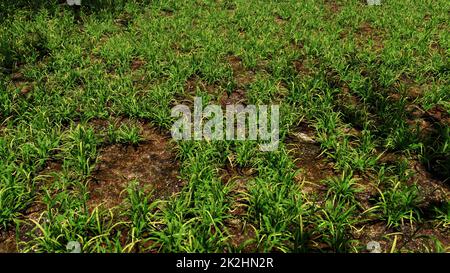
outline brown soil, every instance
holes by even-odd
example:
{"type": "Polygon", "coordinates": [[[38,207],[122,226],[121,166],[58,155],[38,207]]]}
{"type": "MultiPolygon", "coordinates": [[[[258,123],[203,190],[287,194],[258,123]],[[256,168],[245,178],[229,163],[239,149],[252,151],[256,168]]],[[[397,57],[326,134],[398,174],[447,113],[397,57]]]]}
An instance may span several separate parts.
{"type": "Polygon", "coordinates": [[[237,56],[232,55],[227,57],[227,59],[231,67],[233,72],[233,76],[236,81],[237,85],[240,87],[247,85],[253,82],[254,81],[255,73],[252,71],[245,68],[242,63],[242,59],[241,58],[237,56]]]}
{"type": "Polygon", "coordinates": [[[310,64],[308,60],[304,59],[300,59],[302,60],[297,60],[293,62],[293,65],[296,71],[302,76],[307,76],[312,74],[312,73],[309,67],[310,64]]]}
{"type": "Polygon", "coordinates": [[[179,177],[179,165],[175,158],[175,154],[170,150],[168,136],[162,135],[146,124],[142,124],[142,134],[145,140],[136,146],[111,145],[102,149],[98,158],[98,163],[91,182],[88,186],[91,195],[88,203],[90,208],[103,204],[106,208],[111,208],[120,204],[127,194],[123,192],[131,181],[138,180],[141,186],[145,188],[149,186],[153,189],[155,198],[166,198],[179,191],[183,187],[183,182],[179,177]]]}
{"type": "Polygon", "coordinates": [[[367,242],[374,241],[380,242],[382,253],[389,253],[393,245],[395,237],[397,237],[396,246],[394,250],[396,252],[416,252],[435,251],[435,246],[434,239],[439,240],[443,247],[449,247],[450,243],[448,231],[444,231],[434,227],[428,223],[418,226],[413,225],[412,228],[409,224],[405,224],[400,232],[395,232],[392,230],[387,228],[384,222],[378,222],[374,223],[370,223],[352,231],[353,238],[358,240],[358,244],[361,248],[361,252],[368,252],[366,248],[367,242]]]}
{"type": "Polygon", "coordinates": [[[275,23],[282,26],[283,25],[286,23],[286,20],[280,16],[278,14],[275,18],[275,23]]]}
{"type": "Polygon", "coordinates": [[[17,249],[15,237],[15,232],[13,231],[0,231],[0,253],[13,253],[17,252],[17,249]]]}
{"type": "Polygon", "coordinates": [[[357,173],[353,175],[353,177],[357,183],[355,186],[358,191],[355,195],[355,198],[358,202],[362,211],[364,211],[372,207],[373,205],[371,202],[379,193],[376,187],[376,177],[368,172],[366,173],[357,173]]]}
{"type": "MultiPolygon", "coordinates": [[[[409,170],[412,172],[407,184],[411,185],[416,184],[419,190],[419,195],[421,199],[420,207],[426,211],[432,208],[433,206],[447,202],[450,200],[450,189],[448,185],[444,182],[436,179],[428,172],[423,164],[416,159],[408,159],[409,165],[409,170]]],[[[391,153],[383,155],[380,159],[380,163],[393,164],[400,161],[403,156],[391,153]]]]}
{"type": "Polygon", "coordinates": [[[446,125],[450,126],[450,115],[446,109],[441,105],[436,105],[427,111],[426,112],[426,116],[433,121],[446,125]]]}
{"type": "Polygon", "coordinates": [[[118,25],[122,27],[128,27],[132,21],[133,17],[131,13],[126,12],[122,14],[118,16],[118,18],[113,21],[118,25]]]}
{"type": "Polygon", "coordinates": [[[167,17],[172,17],[174,15],[174,11],[172,10],[163,8],[163,10],[162,8],[160,14],[167,17]]]}
{"type": "Polygon", "coordinates": [[[188,78],[185,84],[184,90],[189,94],[193,96],[194,96],[196,91],[197,91],[197,88],[205,92],[210,94],[214,94],[217,90],[218,86],[211,84],[209,84],[202,80],[199,76],[195,75],[192,75],[192,76],[188,78]]]}
{"type": "Polygon", "coordinates": [[[198,75],[194,74],[189,77],[186,81],[184,85],[184,94],[177,94],[173,103],[173,105],[182,104],[186,105],[192,108],[194,102],[194,98],[197,94],[196,93],[198,90],[206,93],[211,95],[215,97],[221,92],[222,88],[219,84],[210,84],[203,80],[198,75]]]}
{"type": "Polygon", "coordinates": [[[246,103],[246,98],[244,89],[239,88],[235,90],[230,94],[227,94],[225,91],[219,99],[219,102],[222,107],[224,107],[227,105],[235,105],[240,104],[245,105],[246,103]]]}
{"type": "Polygon", "coordinates": [[[421,206],[425,208],[429,207],[431,205],[447,202],[450,200],[450,188],[445,183],[435,179],[433,179],[431,175],[425,168],[421,163],[416,160],[409,160],[411,169],[414,171],[413,175],[410,179],[410,184],[416,182],[419,189],[419,193],[423,200],[421,206]]]}
{"type": "Polygon", "coordinates": [[[322,180],[335,175],[332,163],[328,162],[325,157],[321,153],[321,149],[314,139],[314,128],[311,128],[307,123],[303,122],[293,131],[288,137],[286,143],[291,155],[294,160],[297,167],[301,170],[296,177],[297,182],[302,183],[302,191],[306,194],[323,193],[326,189],[322,183],[320,183],[322,180]]]}
{"type": "MultiPolygon", "coordinates": [[[[232,183],[233,185],[229,198],[233,200],[230,213],[231,217],[226,220],[226,226],[230,235],[229,241],[232,247],[239,250],[248,241],[255,239],[255,233],[253,227],[246,221],[247,211],[247,204],[246,200],[247,184],[254,176],[254,169],[242,169],[235,166],[231,166],[231,164],[227,164],[224,169],[220,170],[221,180],[225,183],[232,183]]],[[[245,246],[242,250],[244,252],[254,252],[257,246],[253,243],[252,243],[245,246]]]]}
{"type": "Polygon", "coordinates": [[[384,41],[384,35],[382,31],[375,28],[369,23],[365,22],[357,29],[356,34],[359,38],[357,41],[359,46],[361,47],[365,47],[368,43],[369,40],[373,40],[374,44],[374,48],[376,51],[381,50],[384,48],[383,39],[384,41]]]}
{"type": "Polygon", "coordinates": [[[416,130],[416,126],[419,125],[420,134],[424,139],[436,132],[436,125],[440,124],[443,126],[450,126],[450,115],[442,105],[436,105],[428,110],[424,110],[419,106],[414,104],[410,104],[406,106],[406,110],[408,114],[408,118],[406,121],[409,125],[412,131],[416,130]]]}
{"type": "Polygon", "coordinates": [[[136,58],[132,60],[131,64],[131,68],[133,71],[136,70],[140,69],[143,65],[145,65],[146,62],[143,60],[139,58],[136,58]]]}
{"type": "Polygon", "coordinates": [[[29,93],[33,90],[33,83],[29,82],[21,72],[15,72],[11,74],[11,79],[15,87],[15,88],[20,89],[20,93],[21,95],[25,95],[29,93]]]}
{"type": "Polygon", "coordinates": [[[340,12],[342,7],[341,6],[336,0],[325,0],[325,4],[328,10],[333,14],[338,13],[340,12]]]}
{"type": "MultiPolygon", "coordinates": [[[[17,234],[18,236],[18,240],[21,244],[30,241],[29,232],[31,232],[34,225],[30,220],[31,219],[38,222],[41,217],[43,212],[46,210],[46,206],[42,203],[36,200],[32,205],[23,212],[22,217],[20,217],[28,221],[20,224],[16,235],[16,229],[14,227],[10,227],[8,230],[4,230],[0,229],[0,253],[15,253],[20,251],[20,245],[17,244],[16,239],[17,234]]],[[[41,232],[39,229],[35,232],[41,232]]]]}

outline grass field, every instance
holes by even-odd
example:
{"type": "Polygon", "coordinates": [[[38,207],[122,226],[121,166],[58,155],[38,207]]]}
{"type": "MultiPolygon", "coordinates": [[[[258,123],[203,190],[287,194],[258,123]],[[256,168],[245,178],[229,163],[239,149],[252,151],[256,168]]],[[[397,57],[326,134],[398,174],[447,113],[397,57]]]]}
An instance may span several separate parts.
{"type": "Polygon", "coordinates": [[[77,11],[56,1],[37,1],[32,5],[22,5],[20,1],[2,1],[0,15],[0,252],[65,252],[68,241],[79,241],[83,252],[367,252],[366,246],[369,241],[379,241],[383,252],[450,252],[450,114],[449,27],[450,1],[385,0],[382,6],[367,7],[365,1],[347,0],[258,1],[254,0],[132,1],[104,1],[96,0],[77,11]],[[170,136],[172,106],[191,103],[196,95],[214,104],[280,104],[280,143],[277,151],[263,152],[258,149],[258,141],[174,141],[170,136]]]}

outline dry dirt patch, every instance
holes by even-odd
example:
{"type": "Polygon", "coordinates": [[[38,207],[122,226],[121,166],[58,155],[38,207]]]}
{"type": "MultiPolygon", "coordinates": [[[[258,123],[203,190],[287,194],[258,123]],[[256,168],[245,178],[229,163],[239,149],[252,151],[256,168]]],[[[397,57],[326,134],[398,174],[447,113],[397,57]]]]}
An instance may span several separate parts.
{"type": "Polygon", "coordinates": [[[238,249],[242,247],[244,252],[250,252],[254,251],[256,247],[254,244],[250,244],[243,247],[246,242],[255,238],[254,228],[246,221],[247,211],[246,193],[248,192],[247,186],[248,182],[252,179],[255,173],[254,169],[243,169],[236,166],[232,166],[231,164],[227,164],[219,173],[222,181],[227,184],[229,183],[233,183],[233,187],[229,197],[233,200],[230,213],[231,217],[226,220],[226,226],[231,236],[229,240],[232,247],[238,249]]]}
{"type": "Polygon", "coordinates": [[[227,105],[235,105],[240,104],[245,105],[246,103],[246,99],[245,90],[241,88],[238,88],[235,90],[230,94],[226,93],[226,92],[222,94],[223,95],[219,98],[219,102],[222,107],[224,107],[227,105]]]}
{"type": "Polygon", "coordinates": [[[311,61],[305,58],[302,59],[296,60],[292,62],[292,64],[296,72],[300,74],[300,76],[304,77],[305,76],[310,76],[312,73],[311,68],[310,70],[311,65],[311,61]]]}
{"type": "Polygon", "coordinates": [[[101,150],[98,159],[97,167],[93,175],[93,178],[88,187],[90,192],[89,206],[92,207],[102,204],[109,208],[119,205],[125,196],[124,191],[130,182],[137,179],[142,187],[146,188],[148,186],[155,191],[153,193],[155,198],[166,198],[180,190],[183,185],[182,181],[179,177],[179,165],[174,154],[170,148],[168,136],[161,134],[149,126],[144,124],[141,132],[145,140],[136,146],[132,146],[117,144],[107,146],[101,150]]]}
{"type": "Polygon", "coordinates": [[[374,27],[368,22],[365,22],[360,25],[356,31],[356,38],[357,38],[356,42],[359,47],[362,48],[366,47],[369,43],[370,40],[374,41],[373,42],[373,49],[376,51],[382,50],[384,47],[384,32],[374,27]]]}
{"type": "Polygon", "coordinates": [[[183,104],[193,108],[194,99],[197,95],[197,91],[205,92],[215,98],[222,88],[221,86],[215,83],[209,83],[204,80],[199,76],[195,74],[193,74],[186,80],[183,88],[184,92],[176,95],[172,105],[183,104]]]}
{"type": "Polygon", "coordinates": [[[336,0],[325,0],[325,5],[329,12],[333,14],[339,13],[340,12],[342,7],[341,6],[336,0]]]}
{"type": "Polygon", "coordinates": [[[131,63],[131,69],[134,71],[139,69],[147,63],[142,59],[140,58],[134,58],[131,63]]]}
{"type": "Polygon", "coordinates": [[[15,237],[15,233],[12,229],[12,231],[0,231],[0,253],[13,253],[17,252],[17,249],[15,237]]]}
{"type": "Polygon", "coordinates": [[[253,82],[255,77],[255,73],[252,71],[245,68],[240,57],[232,55],[227,57],[227,59],[231,67],[233,72],[233,76],[238,86],[244,86],[253,82]]]}
{"type": "Polygon", "coordinates": [[[314,140],[314,128],[310,127],[307,123],[302,122],[298,127],[293,130],[286,140],[287,147],[296,165],[301,171],[296,177],[297,182],[302,183],[302,190],[305,194],[322,193],[327,189],[319,182],[327,178],[335,175],[332,163],[328,162],[325,157],[321,153],[321,149],[319,144],[314,140]]]}
{"type": "Polygon", "coordinates": [[[219,98],[219,102],[224,108],[226,105],[237,104],[241,104],[246,105],[246,93],[245,89],[247,85],[251,84],[255,79],[255,75],[254,71],[248,70],[244,67],[242,63],[242,59],[237,56],[231,55],[226,58],[231,67],[233,72],[233,77],[235,80],[237,87],[230,93],[223,93],[219,98]]]}
{"type": "Polygon", "coordinates": [[[384,222],[375,222],[356,229],[352,233],[353,237],[359,241],[358,245],[362,248],[361,252],[367,252],[366,247],[367,243],[371,241],[379,242],[383,253],[389,253],[392,249],[396,237],[396,247],[392,250],[403,252],[423,252],[433,250],[435,247],[434,239],[439,240],[444,247],[448,247],[450,242],[449,243],[448,235],[440,230],[435,228],[428,223],[419,226],[415,225],[411,226],[407,224],[403,226],[400,232],[394,232],[394,230],[387,228],[384,222]]]}

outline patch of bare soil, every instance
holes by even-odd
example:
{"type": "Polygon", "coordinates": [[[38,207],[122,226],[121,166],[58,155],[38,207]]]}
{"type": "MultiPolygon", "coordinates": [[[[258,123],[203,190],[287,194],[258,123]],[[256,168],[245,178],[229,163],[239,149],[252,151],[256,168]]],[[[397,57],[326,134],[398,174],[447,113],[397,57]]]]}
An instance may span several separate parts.
{"type": "Polygon", "coordinates": [[[255,79],[255,75],[254,71],[248,70],[244,67],[242,63],[242,59],[237,56],[231,55],[226,58],[231,67],[233,72],[233,76],[237,85],[235,89],[231,93],[225,92],[219,97],[219,103],[224,107],[227,105],[235,104],[239,104],[246,105],[246,93],[245,89],[247,85],[252,83],[255,79]]]}
{"type": "Polygon", "coordinates": [[[144,65],[145,65],[146,62],[142,59],[138,58],[134,58],[131,63],[131,69],[134,71],[139,69],[144,65]]]}
{"type": "Polygon", "coordinates": [[[92,208],[101,204],[108,208],[111,208],[120,204],[124,198],[126,193],[124,191],[130,182],[137,179],[142,187],[146,188],[148,186],[154,190],[153,194],[155,198],[166,198],[180,190],[183,185],[183,181],[179,177],[179,165],[169,145],[169,137],[159,133],[154,129],[143,123],[141,132],[145,140],[136,146],[112,145],[106,147],[101,150],[98,159],[97,167],[88,186],[90,193],[89,207],[92,208]]]}
{"type": "Polygon", "coordinates": [[[160,12],[160,13],[162,16],[171,17],[174,15],[174,11],[171,9],[166,8],[162,8],[160,12]]]}
{"type": "Polygon", "coordinates": [[[17,252],[17,248],[16,244],[15,233],[14,231],[0,231],[0,253],[13,253],[17,252]]]}
{"type": "Polygon", "coordinates": [[[432,176],[419,161],[415,160],[410,160],[410,168],[414,171],[413,175],[410,179],[410,184],[416,182],[419,189],[420,196],[423,198],[422,207],[427,208],[432,205],[447,202],[450,200],[450,188],[445,183],[435,179],[432,176]]]}
{"type": "Polygon", "coordinates": [[[327,9],[331,14],[335,14],[340,12],[342,7],[341,7],[340,3],[339,3],[335,0],[325,0],[325,5],[327,9]]]}
{"type": "Polygon", "coordinates": [[[430,50],[431,52],[435,52],[437,53],[445,56],[446,52],[445,47],[442,46],[439,42],[440,41],[432,41],[429,45],[430,50]]]}
{"type": "Polygon", "coordinates": [[[285,25],[287,20],[280,16],[281,15],[276,15],[278,16],[275,16],[275,22],[276,24],[281,26],[285,25]]]}
{"type": "Polygon", "coordinates": [[[372,40],[374,44],[373,45],[373,49],[376,51],[382,50],[384,47],[384,35],[382,31],[373,27],[370,23],[366,22],[365,22],[361,25],[360,25],[356,32],[357,38],[357,43],[360,48],[367,46],[369,40],[372,40]]]}
{"type": "Polygon", "coordinates": [[[404,107],[408,114],[408,118],[406,121],[410,127],[412,131],[415,131],[418,125],[420,136],[425,139],[432,135],[436,133],[437,125],[439,124],[442,126],[450,126],[450,115],[444,107],[440,105],[436,105],[428,110],[424,110],[418,105],[412,103],[404,107]]]}
{"type": "Polygon", "coordinates": [[[328,162],[325,157],[321,155],[321,149],[319,144],[315,140],[314,133],[314,129],[310,127],[307,123],[303,122],[287,137],[286,143],[291,155],[294,160],[296,165],[301,171],[296,177],[297,182],[302,183],[302,191],[306,194],[317,194],[315,193],[323,194],[326,188],[320,181],[335,175],[332,163],[328,162]]]}
{"type": "Polygon", "coordinates": [[[426,111],[425,112],[425,118],[433,122],[440,123],[440,124],[450,126],[450,115],[446,109],[441,105],[435,105],[430,109],[426,111]]]}
{"type": "Polygon", "coordinates": [[[255,239],[255,233],[253,227],[246,221],[247,213],[247,207],[248,205],[246,200],[247,184],[254,176],[254,169],[243,169],[236,166],[232,166],[231,164],[227,164],[224,169],[220,170],[221,180],[225,183],[231,183],[234,185],[229,197],[233,200],[232,208],[230,212],[231,218],[226,220],[226,226],[230,235],[229,242],[234,249],[241,249],[245,252],[254,252],[257,246],[253,243],[249,244],[247,242],[255,239]]]}
{"type": "Polygon", "coordinates": [[[302,76],[308,76],[312,74],[312,72],[310,68],[309,67],[310,63],[308,59],[301,59],[293,61],[293,65],[295,70],[296,71],[302,76]]]}
{"type": "Polygon", "coordinates": [[[222,107],[224,107],[227,105],[235,105],[239,104],[246,105],[246,101],[245,90],[241,88],[238,88],[235,90],[230,94],[229,94],[225,92],[222,95],[219,99],[219,102],[222,107]]]}
{"type": "Polygon", "coordinates": [[[233,76],[236,81],[237,85],[241,87],[249,84],[253,82],[255,77],[255,75],[254,71],[248,70],[245,68],[240,57],[233,55],[227,57],[227,59],[231,67],[233,72],[233,76]]]}
{"type": "Polygon", "coordinates": [[[184,85],[184,90],[183,94],[177,94],[173,103],[173,105],[179,104],[183,104],[193,108],[194,98],[196,95],[197,91],[201,91],[216,97],[218,93],[220,93],[222,87],[217,84],[209,84],[196,74],[192,74],[186,81],[184,85]]]}
{"type": "Polygon", "coordinates": [[[417,83],[412,79],[408,76],[403,74],[399,78],[395,84],[396,89],[404,89],[406,93],[406,95],[405,93],[407,99],[413,101],[413,100],[423,96],[430,88],[430,84],[421,84],[417,83]]]}
{"type": "Polygon", "coordinates": [[[444,247],[450,247],[450,234],[448,230],[443,231],[443,230],[433,227],[430,223],[426,223],[419,226],[413,226],[407,225],[403,226],[401,239],[398,245],[398,250],[401,251],[418,252],[431,251],[435,251],[435,244],[434,240],[438,240],[444,247]]]}
{"type": "Polygon", "coordinates": [[[442,244],[444,248],[450,246],[450,243],[448,231],[444,231],[435,228],[429,223],[425,223],[421,225],[413,225],[405,224],[400,231],[394,232],[393,230],[386,227],[385,223],[380,221],[381,222],[370,223],[352,231],[353,238],[357,240],[362,252],[369,252],[366,248],[367,244],[371,241],[375,241],[380,243],[382,253],[389,253],[393,247],[394,240],[396,240],[394,252],[415,252],[436,251],[435,246],[436,248],[435,240],[438,240],[442,244]]]}
{"type": "Polygon", "coordinates": [[[376,178],[372,174],[368,172],[369,173],[357,173],[352,176],[357,182],[356,186],[358,190],[355,194],[355,198],[360,206],[361,212],[369,209],[373,206],[372,202],[376,197],[379,193],[375,185],[376,178]]]}
{"type": "Polygon", "coordinates": [[[16,88],[20,89],[20,94],[22,95],[26,95],[32,91],[33,89],[33,83],[31,83],[27,80],[23,74],[19,72],[16,72],[11,74],[11,79],[15,87],[16,88]]]}
{"type": "MultiPolygon", "coordinates": [[[[430,172],[426,170],[425,166],[418,160],[414,159],[409,159],[409,170],[412,172],[407,184],[417,184],[419,191],[419,195],[421,199],[420,207],[425,211],[430,209],[437,204],[441,204],[450,200],[450,190],[449,186],[442,181],[435,179],[430,172]]],[[[402,156],[391,153],[383,155],[380,159],[380,163],[394,164],[402,159],[402,156]]]]}
{"type": "Polygon", "coordinates": [[[133,19],[133,15],[127,12],[124,13],[119,15],[117,19],[114,20],[114,22],[118,25],[122,27],[127,27],[131,24],[133,19]]]}
{"type": "Polygon", "coordinates": [[[359,243],[362,248],[362,252],[368,252],[366,249],[366,245],[371,241],[375,241],[381,244],[381,250],[384,254],[390,250],[391,242],[384,236],[389,233],[384,222],[378,222],[374,223],[370,223],[354,230],[353,229],[351,233],[354,239],[358,240],[359,243]]]}
{"type": "Polygon", "coordinates": [[[184,88],[186,92],[190,95],[194,96],[196,91],[197,91],[197,87],[200,90],[210,94],[214,94],[217,90],[218,86],[213,85],[209,84],[202,80],[199,76],[194,74],[190,77],[187,80],[184,88]]]}

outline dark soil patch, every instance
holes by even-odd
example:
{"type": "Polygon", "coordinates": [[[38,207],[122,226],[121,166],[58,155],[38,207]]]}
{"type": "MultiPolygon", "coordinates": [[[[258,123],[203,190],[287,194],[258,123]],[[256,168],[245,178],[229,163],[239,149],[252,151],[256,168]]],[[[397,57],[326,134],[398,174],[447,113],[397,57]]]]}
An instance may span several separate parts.
{"type": "Polygon", "coordinates": [[[179,177],[179,165],[175,158],[175,154],[170,150],[168,136],[162,135],[148,125],[143,125],[143,129],[142,134],[145,140],[136,146],[112,145],[106,147],[101,150],[98,159],[97,167],[93,175],[93,178],[88,187],[91,194],[90,199],[88,203],[91,208],[98,205],[103,204],[109,209],[120,204],[125,196],[123,192],[131,181],[137,180],[144,188],[148,186],[155,191],[153,192],[154,198],[166,198],[179,191],[183,185],[182,181],[179,177]]]}
{"type": "Polygon", "coordinates": [[[431,120],[432,121],[443,124],[444,125],[450,126],[450,115],[448,111],[441,105],[435,105],[430,109],[425,112],[427,118],[431,120]]]}
{"type": "Polygon", "coordinates": [[[310,127],[307,123],[303,122],[293,130],[291,134],[287,137],[286,144],[296,165],[302,171],[296,176],[297,181],[303,185],[302,190],[305,194],[318,193],[322,193],[327,189],[320,182],[327,178],[335,175],[332,163],[328,162],[325,157],[321,153],[321,149],[319,144],[314,139],[314,128],[310,127]]]}
{"type": "Polygon", "coordinates": [[[114,20],[115,23],[122,27],[126,27],[125,28],[129,27],[133,20],[133,15],[127,12],[124,13],[118,16],[118,18],[114,20]]]}
{"type": "Polygon", "coordinates": [[[194,74],[188,78],[185,84],[184,89],[187,93],[193,96],[194,96],[197,90],[197,88],[201,91],[203,91],[210,94],[214,94],[217,90],[219,87],[215,85],[211,84],[209,84],[203,80],[197,75],[194,74]]]}
{"type": "Polygon", "coordinates": [[[297,72],[301,75],[299,76],[308,76],[312,74],[312,72],[310,68],[309,69],[310,62],[306,59],[298,59],[300,60],[296,60],[293,62],[293,66],[296,72],[297,72]]]}
{"type": "Polygon", "coordinates": [[[446,52],[446,51],[445,47],[441,46],[441,44],[437,41],[432,41],[429,45],[429,47],[432,53],[433,52],[438,53],[444,56],[445,56],[446,52]]]}
{"type": "Polygon", "coordinates": [[[15,87],[16,88],[20,90],[20,94],[23,95],[25,95],[29,93],[33,90],[33,83],[29,82],[24,75],[20,72],[15,72],[11,74],[11,79],[15,87]]]}
{"type": "Polygon", "coordinates": [[[446,139],[448,138],[448,129],[450,125],[450,116],[447,110],[442,105],[436,105],[428,110],[424,110],[419,106],[412,103],[404,107],[407,114],[406,122],[409,126],[411,133],[417,135],[424,144],[424,151],[422,161],[425,165],[428,172],[432,174],[434,178],[443,181],[450,181],[450,168],[448,164],[450,159],[449,154],[445,152],[446,139]]]}
{"type": "Polygon", "coordinates": [[[227,105],[235,105],[239,104],[246,105],[246,99],[245,90],[241,88],[239,88],[235,90],[230,94],[229,94],[225,92],[222,95],[219,99],[219,102],[222,107],[224,107],[227,105]]]}
{"type": "Polygon", "coordinates": [[[434,240],[438,240],[444,247],[450,247],[450,234],[448,230],[444,231],[434,227],[431,223],[428,222],[417,226],[405,225],[402,228],[402,236],[400,241],[398,245],[398,250],[402,251],[419,252],[423,252],[427,250],[431,250],[435,251],[435,244],[434,240]]]}
{"type": "Polygon", "coordinates": [[[376,187],[376,175],[372,175],[372,174],[368,172],[366,173],[357,173],[352,176],[357,182],[356,186],[359,191],[355,193],[355,199],[357,200],[361,210],[363,211],[367,210],[373,206],[373,201],[379,193],[376,187]]]}
{"type": "Polygon", "coordinates": [[[330,13],[335,14],[340,12],[341,10],[341,5],[335,0],[325,0],[325,4],[330,13]]]}
{"type": "Polygon", "coordinates": [[[242,63],[242,59],[241,58],[237,56],[232,55],[227,57],[227,59],[231,67],[233,72],[233,76],[238,86],[241,87],[249,84],[253,82],[255,77],[255,73],[252,71],[245,68],[242,63]]]}
{"type": "Polygon", "coordinates": [[[186,81],[184,85],[184,92],[181,94],[177,94],[173,103],[173,105],[182,104],[189,106],[191,108],[193,108],[194,99],[197,95],[197,92],[203,92],[208,94],[213,97],[217,97],[220,92],[221,92],[222,88],[220,85],[214,83],[212,84],[208,83],[199,76],[193,73],[186,81]]]}
{"type": "Polygon", "coordinates": [[[416,182],[419,189],[419,193],[423,200],[421,205],[424,209],[433,204],[437,204],[450,201],[450,188],[445,183],[435,179],[432,176],[419,161],[413,160],[409,160],[411,169],[414,171],[413,176],[411,177],[409,182],[412,183],[416,182]]]}
{"type": "Polygon", "coordinates": [[[419,84],[409,77],[403,74],[399,78],[395,85],[396,85],[397,88],[403,89],[405,90],[407,99],[411,100],[411,101],[418,98],[423,96],[423,94],[431,87],[427,84],[419,84]]]}
{"type": "Polygon", "coordinates": [[[351,232],[354,239],[358,240],[358,243],[362,249],[361,248],[361,252],[369,252],[366,247],[370,241],[375,241],[380,243],[381,249],[383,253],[389,252],[391,244],[391,242],[384,236],[389,233],[384,222],[375,222],[377,223],[372,223],[365,225],[361,227],[358,227],[351,232]]]}
{"type": "Polygon", "coordinates": [[[17,252],[17,248],[16,244],[15,233],[14,231],[0,231],[0,253],[13,253],[17,252]]]}
{"type": "Polygon", "coordinates": [[[281,26],[283,26],[286,22],[287,20],[282,17],[278,15],[276,16],[275,17],[275,23],[281,26]]]}
{"type": "MultiPolygon", "coordinates": [[[[407,184],[411,185],[416,184],[419,190],[419,195],[421,199],[420,207],[425,211],[429,210],[432,206],[446,202],[450,201],[450,189],[448,185],[444,182],[437,179],[433,176],[419,160],[413,159],[408,159],[409,165],[409,170],[412,172],[407,184]]],[[[394,164],[404,159],[403,155],[392,154],[394,153],[389,153],[384,155],[380,159],[380,163],[385,164],[394,164]]]]}
{"type": "Polygon", "coordinates": [[[147,63],[143,60],[139,58],[134,58],[131,63],[131,69],[134,71],[139,69],[147,63]]]}
{"type": "Polygon", "coordinates": [[[174,15],[174,11],[171,9],[166,8],[162,8],[160,12],[160,13],[162,16],[171,17],[174,15]]]}
{"type": "Polygon", "coordinates": [[[255,237],[255,233],[253,228],[247,221],[247,208],[248,204],[246,200],[247,184],[253,177],[255,171],[252,169],[244,169],[228,164],[220,172],[221,180],[225,183],[233,183],[234,186],[229,196],[230,199],[233,200],[230,212],[231,218],[227,219],[225,224],[231,237],[229,239],[231,246],[235,249],[242,249],[243,252],[253,252],[257,249],[255,243],[246,244],[245,242],[254,241],[255,237]]]}
{"type": "Polygon", "coordinates": [[[378,51],[378,50],[382,50],[384,47],[383,41],[384,39],[384,35],[382,31],[375,28],[369,23],[365,22],[361,25],[360,25],[356,32],[356,34],[359,39],[357,39],[357,43],[360,47],[364,47],[368,44],[369,40],[373,40],[374,44],[374,49],[378,51]]]}
{"type": "Polygon", "coordinates": [[[421,226],[405,224],[402,228],[401,232],[394,233],[393,230],[387,228],[384,222],[377,222],[375,223],[367,224],[362,227],[357,229],[352,232],[353,237],[359,241],[359,245],[362,249],[362,252],[367,252],[366,247],[368,242],[373,241],[379,242],[381,247],[382,253],[389,253],[393,245],[395,237],[397,237],[396,247],[395,247],[394,251],[407,252],[416,252],[435,251],[435,240],[438,240],[444,247],[448,247],[450,244],[448,231],[443,231],[435,228],[429,223],[420,224],[421,226]]]}

